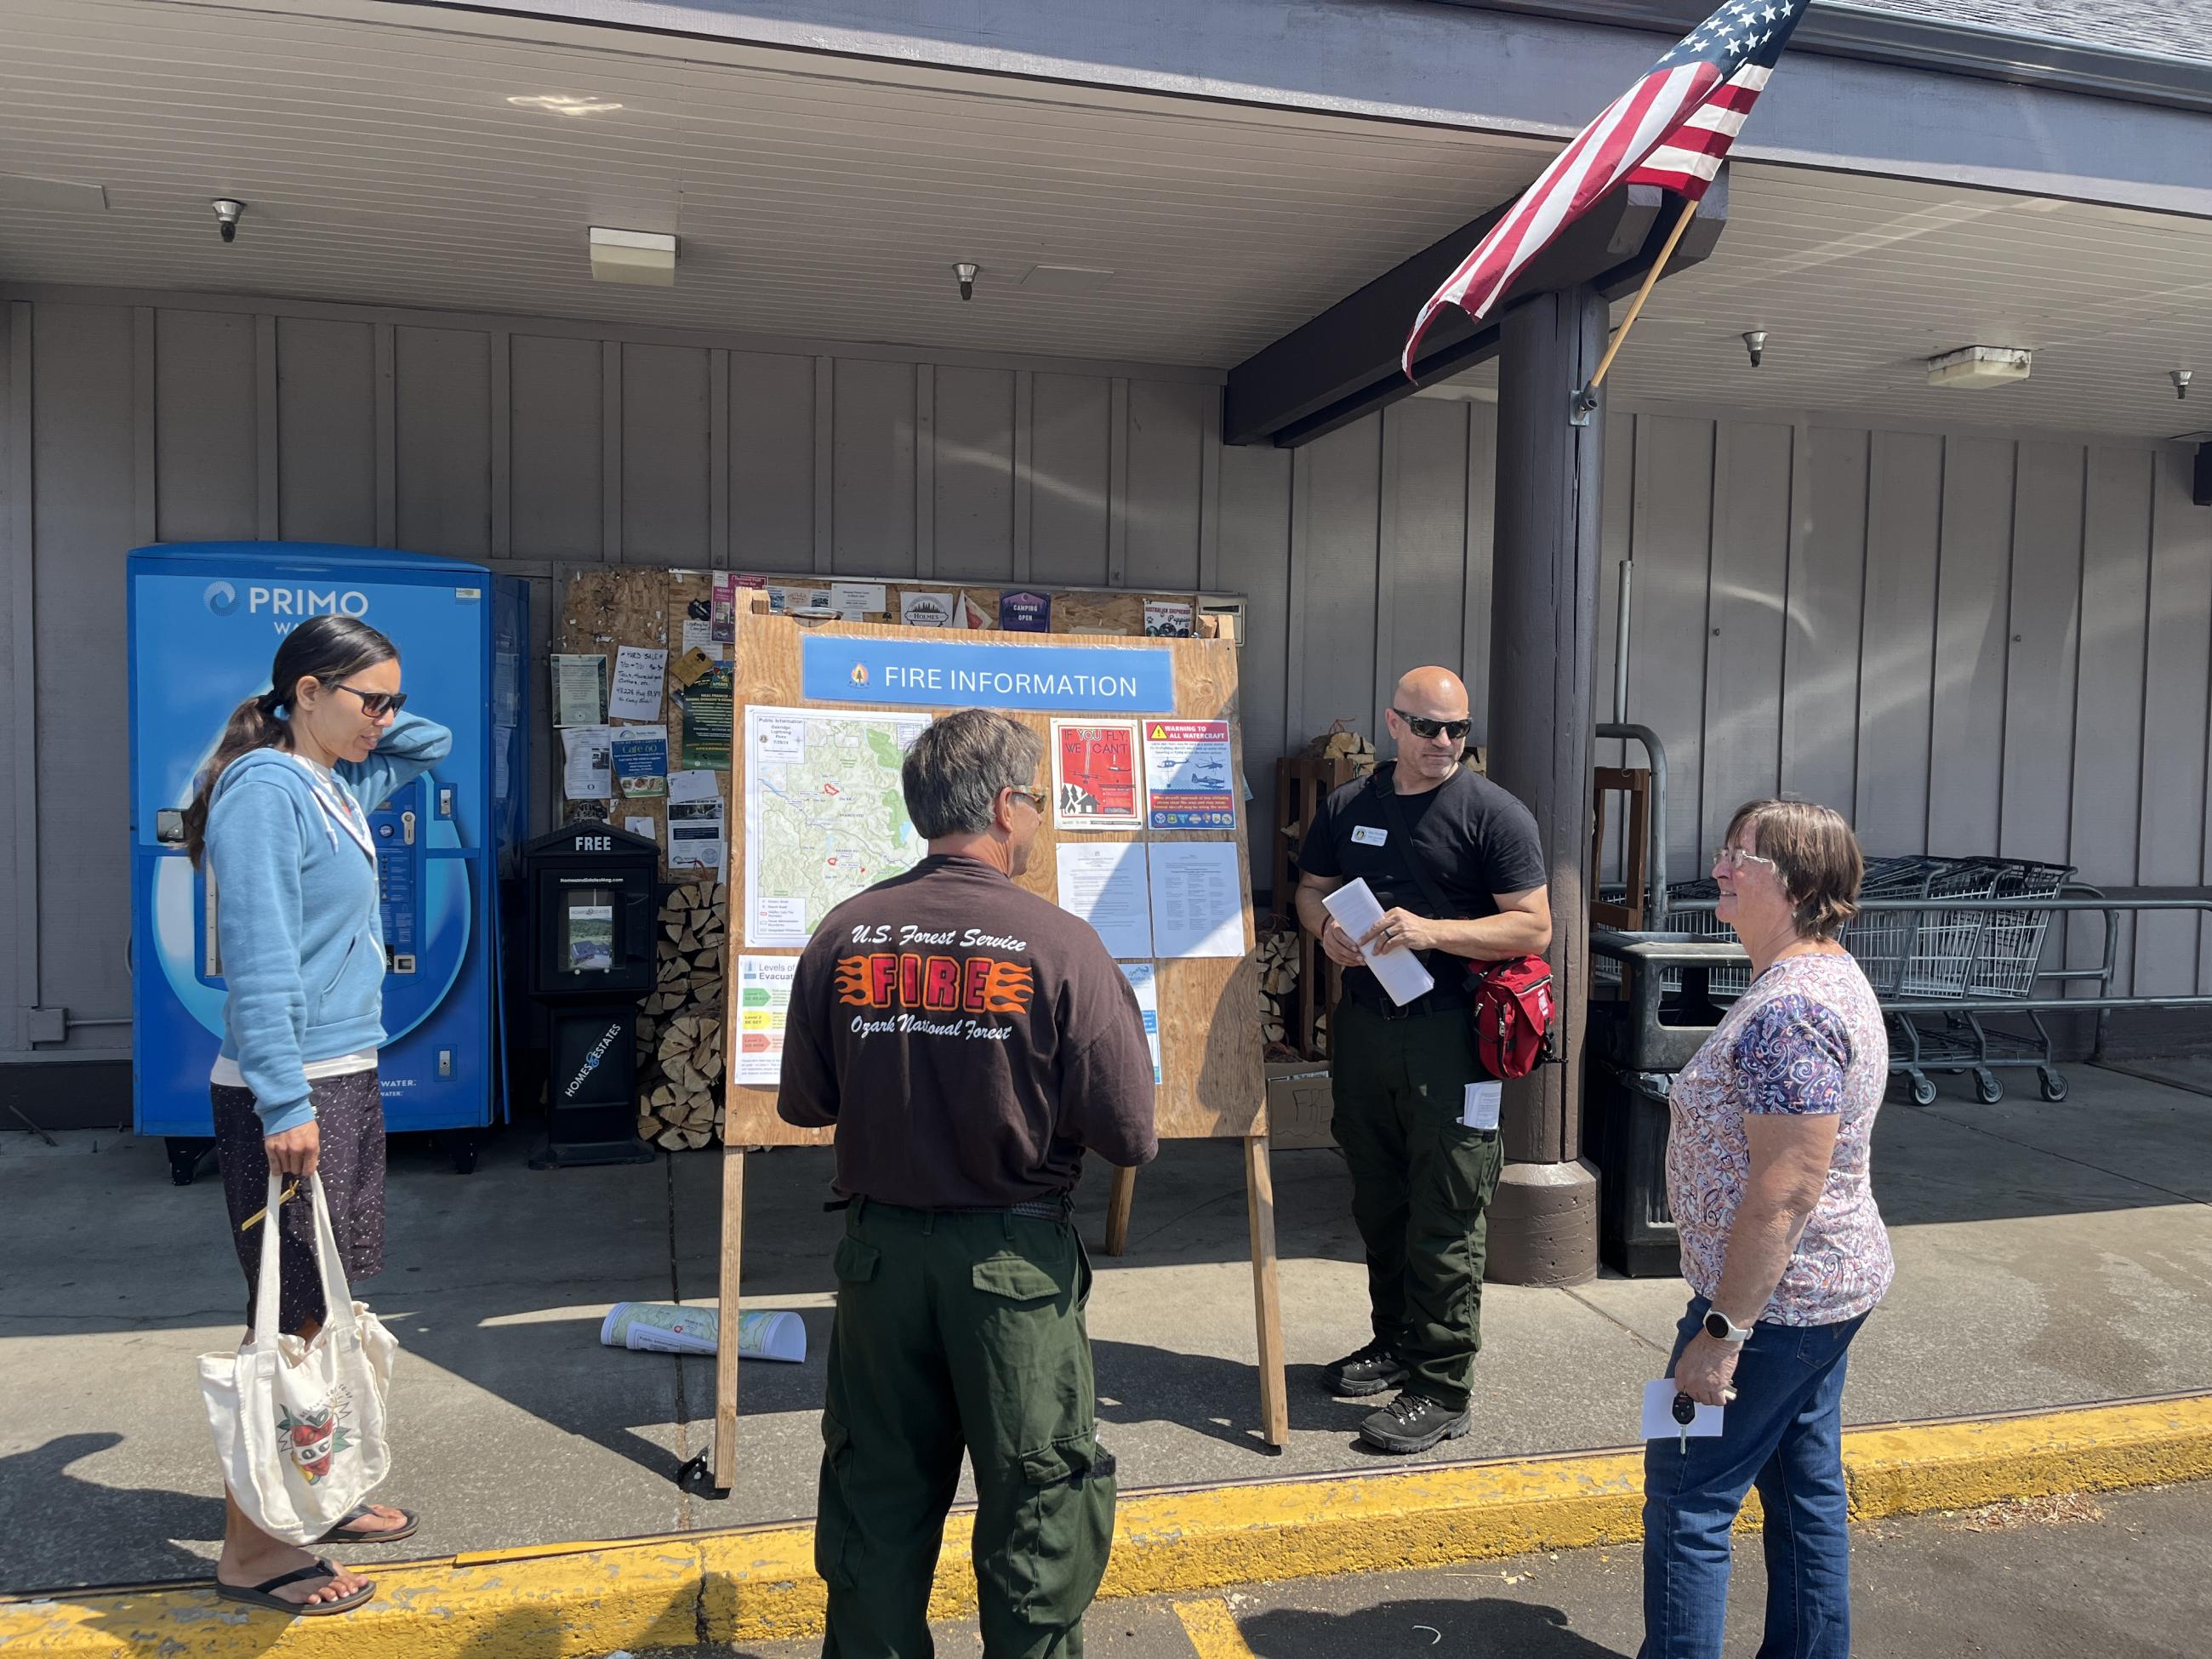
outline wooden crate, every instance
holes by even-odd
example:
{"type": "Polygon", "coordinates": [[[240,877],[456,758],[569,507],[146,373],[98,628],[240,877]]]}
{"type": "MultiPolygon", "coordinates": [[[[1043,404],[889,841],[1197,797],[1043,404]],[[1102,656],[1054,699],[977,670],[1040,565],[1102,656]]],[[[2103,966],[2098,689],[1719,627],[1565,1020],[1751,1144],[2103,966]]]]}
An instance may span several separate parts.
{"type": "MultiPolygon", "coordinates": [[[[1330,793],[1363,775],[1350,757],[1340,756],[1324,759],[1285,757],[1276,763],[1278,833],[1273,861],[1274,907],[1287,916],[1296,917],[1294,894],[1297,878],[1296,855],[1318,810],[1330,793]]],[[[1326,1042],[1316,1030],[1341,995],[1341,969],[1329,961],[1311,933],[1300,929],[1297,994],[1286,1020],[1285,1044],[1310,1060],[1325,1058],[1326,1042]]]]}

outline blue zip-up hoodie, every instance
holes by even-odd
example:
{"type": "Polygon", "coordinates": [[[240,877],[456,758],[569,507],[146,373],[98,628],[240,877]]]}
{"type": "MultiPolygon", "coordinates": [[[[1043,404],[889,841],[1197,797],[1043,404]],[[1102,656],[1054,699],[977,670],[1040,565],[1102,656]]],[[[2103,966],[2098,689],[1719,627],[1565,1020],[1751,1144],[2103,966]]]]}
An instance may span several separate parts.
{"type": "MultiPolygon", "coordinates": [[[[369,854],[318,801],[313,776],[301,760],[285,751],[265,748],[248,752],[228,766],[215,787],[205,833],[206,856],[217,887],[217,939],[228,991],[222,1054],[236,1062],[269,1135],[314,1119],[305,1065],[381,1046],[381,991],[386,971],[375,866],[369,854]]],[[[331,776],[366,813],[450,753],[452,732],[419,716],[400,715],[365,762],[338,764],[331,776]]]]}

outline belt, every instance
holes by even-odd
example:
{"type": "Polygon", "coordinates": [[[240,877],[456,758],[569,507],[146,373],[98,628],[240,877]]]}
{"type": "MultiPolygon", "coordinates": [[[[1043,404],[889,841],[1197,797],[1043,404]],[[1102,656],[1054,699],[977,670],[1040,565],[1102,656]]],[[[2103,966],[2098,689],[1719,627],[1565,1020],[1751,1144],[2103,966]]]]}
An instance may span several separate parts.
{"type": "Polygon", "coordinates": [[[1451,1012],[1464,1012],[1473,1005],[1464,997],[1433,990],[1401,1006],[1395,1003],[1383,992],[1371,998],[1347,986],[1346,993],[1359,1007],[1382,1019],[1390,1021],[1451,1012]]]}
{"type": "MultiPolygon", "coordinates": [[[[888,1205],[884,1207],[908,1209],[915,1213],[931,1215],[1006,1215],[1044,1220],[1061,1224],[1073,1224],[1073,1206],[1072,1194],[1063,1194],[1051,1197],[1026,1200],[1006,1206],[966,1207],[933,1207],[888,1205]]],[[[824,1203],[824,1211],[844,1210],[858,1203],[863,1206],[884,1203],[860,1194],[824,1203]]]]}

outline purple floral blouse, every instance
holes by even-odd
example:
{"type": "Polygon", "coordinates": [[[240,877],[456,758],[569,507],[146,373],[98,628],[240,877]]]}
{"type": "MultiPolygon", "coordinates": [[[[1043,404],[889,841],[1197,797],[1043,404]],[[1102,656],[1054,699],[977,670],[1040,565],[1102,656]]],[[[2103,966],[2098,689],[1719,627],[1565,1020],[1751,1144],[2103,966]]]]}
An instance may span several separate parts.
{"type": "Polygon", "coordinates": [[[1679,1229],[1684,1275],[1698,1295],[1711,1297],[1719,1287],[1729,1233],[1747,1185],[1750,1165],[1743,1117],[1748,1113],[1832,1113],[1842,1117],[1825,1188],[1762,1320],[1796,1327],[1827,1324],[1857,1317],[1880,1302],[1894,1273],[1890,1243],[1869,1186],[1869,1140],[1887,1078],[1887,1031],[1875,995],[1855,959],[1846,955],[1807,954],[1778,961],[1737,1000],[1673,1085],[1667,1175],[1670,1208],[1679,1229]]]}

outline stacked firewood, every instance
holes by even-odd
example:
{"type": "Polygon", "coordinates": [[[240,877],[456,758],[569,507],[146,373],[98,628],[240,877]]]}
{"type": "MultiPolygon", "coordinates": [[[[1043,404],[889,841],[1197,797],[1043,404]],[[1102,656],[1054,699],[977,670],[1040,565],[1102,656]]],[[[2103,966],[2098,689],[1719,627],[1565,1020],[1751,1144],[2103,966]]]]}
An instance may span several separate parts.
{"type": "Polygon", "coordinates": [[[1285,925],[1261,930],[1256,956],[1259,970],[1259,1012],[1264,1042],[1271,1048],[1286,1042],[1286,1033],[1295,1023],[1300,963],[1297,931],[1294,926],[1285,925]]]}
{"type": "Polygon", "coordinates": [[[720,1138],[723,1108],[726,889],[721,883],[696,883],[672,887],[659,910],[657,986],[645,1003],[638,1030],[641,1053],[638,1132],[641,1137],[669,1150],[701,1148],[720,1138]]]}
{"type": "Polygon", "coordinates": [[[1329,732],[1311,740],[1304,752],[1307,758],[1322,760],[1343,757],[1350,761],[1356,775],[1364,775],[1373,770],[1377,760],[1376,747],[1370,739],[1340,721],[1334,724],[1329,732]]]}

